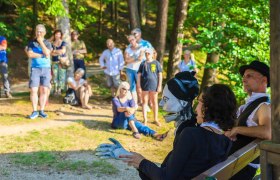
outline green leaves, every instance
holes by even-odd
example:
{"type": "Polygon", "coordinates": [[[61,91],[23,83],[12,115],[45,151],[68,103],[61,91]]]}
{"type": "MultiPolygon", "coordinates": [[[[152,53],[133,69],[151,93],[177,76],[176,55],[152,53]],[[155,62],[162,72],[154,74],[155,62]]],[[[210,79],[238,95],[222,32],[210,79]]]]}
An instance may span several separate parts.
{"type": "Polygon", "coordinates": [[[213,1],[201,0],[195,0],[190,3],[188,22],[186,24],[186,29],[193,32],[192,35],[195,40],[192,43],[188,42],[190,46],[199,44],[201,50],[207,53],[220,53],[220,59],[217,64],[209,65],[207,63],[206,67],[210,66],[217,69],[222,78],[220,78],[222,82],[230,85],[234,90],[238,98],[243,98],[244,94],[242,88],[241,78],[238,72],[238,68],[243,64],[247,64],[253,60],[258,59],[267,63],[269,60],[269,2],[265,0],[252,1],[252,0],[245,1],[239,0],[217,0],[213,1]]]}

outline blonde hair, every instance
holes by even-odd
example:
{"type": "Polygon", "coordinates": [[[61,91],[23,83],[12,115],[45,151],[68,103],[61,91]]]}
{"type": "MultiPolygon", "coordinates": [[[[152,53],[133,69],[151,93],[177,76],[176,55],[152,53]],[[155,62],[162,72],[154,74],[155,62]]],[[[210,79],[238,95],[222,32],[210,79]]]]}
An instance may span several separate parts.
{"type": "MultiPolygon", "coordinates": [[[[130,86],[128,82],[124,81],[122,82],[121,82],[117,90],[116,95],[117,96],[121,95],[120,94],[120,90],[123,88],[130,89],[130,86]]],[[[128,100],[131,100],[132,98],[131,92],[129,91],[128,91],[126,96],[128,100]]]]}

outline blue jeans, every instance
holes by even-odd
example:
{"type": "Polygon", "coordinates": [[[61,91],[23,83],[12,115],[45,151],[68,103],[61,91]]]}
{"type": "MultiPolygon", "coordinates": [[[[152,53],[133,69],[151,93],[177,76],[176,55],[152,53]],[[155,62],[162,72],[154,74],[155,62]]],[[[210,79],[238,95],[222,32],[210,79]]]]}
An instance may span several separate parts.
{"type": "Polygon", "coordinates": [[[135,125],[138,130],[138,132],[145,135],[146,136],[153,136],[156,132],[148,127],[148,126],[143,125],[141,122],[137,121],[133,114],[132,116],[126,117],[124,113],[121,113],[118,117],[113,120],[112,127],[115,129],[126,129],[131,130],[130,126],[129,125],[129,121],[134,121],[135,125]]]}
{"type": "Polygon", "coordinates": [[[2,78],[4,89],[4,91],[5,93],[10,92],[10,85],[8,79],[8,66],[6,62],[0,62],[0,66],[1,70],[2,78]]]}
{"type": "Polygon", "coordinates": [[[132,92],[136,92],[137,75],[137,71],[127,68],[126,71],[126,72],[130,86],[130,91],[132,92]]]}

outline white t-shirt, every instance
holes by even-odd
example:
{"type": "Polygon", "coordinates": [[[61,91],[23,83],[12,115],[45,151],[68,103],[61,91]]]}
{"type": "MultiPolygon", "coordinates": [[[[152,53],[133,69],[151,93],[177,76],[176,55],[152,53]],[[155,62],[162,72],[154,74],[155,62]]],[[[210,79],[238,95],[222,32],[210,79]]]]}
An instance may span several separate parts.
{"type": "Polygon", "coordinates": [[[76,81],[75,80],[73,77],[68,77],[67,82],[70,83],[76,87],[78,87],[82,85],[86,82],[82,77],[78,82],[76,81]]]}
{"type": "Polygon", "coordinates": [[[142,61],[137,61],[138,57],[140,56],[141,50],[144,50],[140,47],[135,50],[131,49],[130,45],[129,47],[126,48],[125,52],[131,57],[135,60],[135,62],[127,64],[127,66],[125,66],[129,69],[133,69],[132,70],[138,71],[140,65],[142,61]]]}

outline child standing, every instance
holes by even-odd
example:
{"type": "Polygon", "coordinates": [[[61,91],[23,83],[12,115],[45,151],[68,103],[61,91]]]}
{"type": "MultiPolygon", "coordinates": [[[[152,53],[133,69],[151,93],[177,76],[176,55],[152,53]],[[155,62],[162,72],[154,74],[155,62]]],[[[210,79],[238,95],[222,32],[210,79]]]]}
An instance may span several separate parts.
{"type": "Polygon", "coordinates": [[[149,48],[145,50],[146,61],[143,61],[140,66],[138,72],[137,87],[141,89],[142,91],[142,99],[143,103],[142,107],[142,111],[144,118],[144,125],[147,125],[147,109],[149,100],[149,98],[151,103],[152,109],[154,116],[154,121],[157,126],[161,126],[160,122],[158,120],[158,92],[161,92],[162,88],[162,69],[160,63],[153,58],[154,56],[154,50],[153,48],[149,48]]]}

